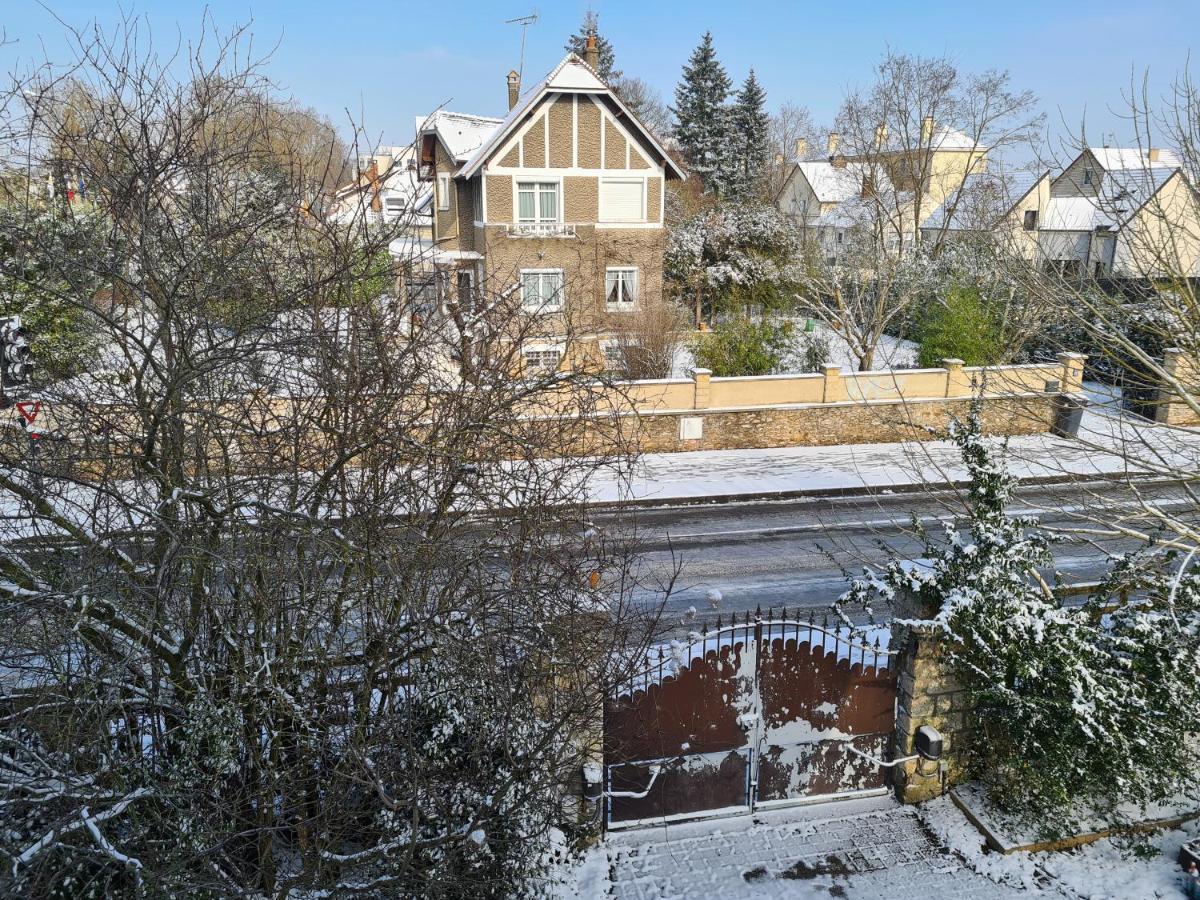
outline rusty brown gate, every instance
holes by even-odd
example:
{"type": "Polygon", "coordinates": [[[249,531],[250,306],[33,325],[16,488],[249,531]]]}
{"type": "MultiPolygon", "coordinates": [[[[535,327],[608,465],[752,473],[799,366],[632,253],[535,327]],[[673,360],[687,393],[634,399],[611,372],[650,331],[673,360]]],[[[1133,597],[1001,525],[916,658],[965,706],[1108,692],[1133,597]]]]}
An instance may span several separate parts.
{"type": "Polygon", "coordinates": [[[882,759],[889,753],[895,713],[896,675],[889,663],[892,653],[876,635],[851,635],[847,629],[789,617],[786,611],[756,615],[699,634],[691,641],[660,647],[650,665],[618,686],[606,700],[604,718],[606,818],[609,825],[688,818],[885,788],[887,772],[854,751],[882,759]]]}

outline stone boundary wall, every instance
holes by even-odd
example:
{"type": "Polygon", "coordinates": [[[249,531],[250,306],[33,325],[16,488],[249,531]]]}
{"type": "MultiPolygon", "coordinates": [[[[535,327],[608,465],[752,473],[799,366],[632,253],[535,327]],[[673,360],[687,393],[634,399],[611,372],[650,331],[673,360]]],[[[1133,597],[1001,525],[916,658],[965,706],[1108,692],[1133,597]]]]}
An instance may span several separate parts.
{"type": "Polygon", "coordinates": [[[1050,432],[1064,396],[1082,391],[1084,355],[1063,352],[1054,363],[990,367],[966,367],[961,360],[947,359],[938,369],[892,370],[843,374],[839,366],[826,366],[823,373],[739,378],[713,378],[708,370],[696,369],[691,378],[618,383],[621,401],[614,403],[610,415],[637,419],[633,429],[641,452],[671,452],[872,443],[935,439],[953,417],[964,418],[978,399],[985,429],[1001,436],[1050,432]]]}
{"type": "MultiPolygon", "coordinates": [[[[644,413],[637,416],[636,439],[640,451],[650,453],[896,442],[910,440],[936,440],[953,417],[966,418],[975,398],[965,397],[949,399],[905,400],[797,405],[738,409],[717,409],[644,413]]],[[[985,432],[1000,435],[1048,433],[1058,414],[1060,394],[1054,393],[984,398],[979,406],[985,432]]]]}
{"type": "Polygon", "coordinates": [[[734,409],[788,405],[963,398],[975,396],[989,397],[1045,392],[1049,383],[1056,383],[1055,391],[1075,394],[1082,389],[1084,354],[1060,353],[1055,362],[991,367],[965,366],[960,359],[945,359],[941,368],[843,373],[838,365],[826,365],[822,373],[739,377],[713,377],[709,369],[694,369],[690,378],[619,382],[615,386],[623,399],[624,408],[641,414],[687,410],[734,409]]]}

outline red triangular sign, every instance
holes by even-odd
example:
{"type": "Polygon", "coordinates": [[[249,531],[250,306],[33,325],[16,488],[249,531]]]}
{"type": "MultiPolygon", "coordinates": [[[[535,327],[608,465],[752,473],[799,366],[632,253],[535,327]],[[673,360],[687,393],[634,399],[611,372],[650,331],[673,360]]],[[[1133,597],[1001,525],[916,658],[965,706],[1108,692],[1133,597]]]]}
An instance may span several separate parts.
{"type": "Polygon", "coordinates": [[[41,405],[41,401],[27,401],[15,403],[16,409],[24,420],[27,425],[32,425],[40,412],[41,405]]]}

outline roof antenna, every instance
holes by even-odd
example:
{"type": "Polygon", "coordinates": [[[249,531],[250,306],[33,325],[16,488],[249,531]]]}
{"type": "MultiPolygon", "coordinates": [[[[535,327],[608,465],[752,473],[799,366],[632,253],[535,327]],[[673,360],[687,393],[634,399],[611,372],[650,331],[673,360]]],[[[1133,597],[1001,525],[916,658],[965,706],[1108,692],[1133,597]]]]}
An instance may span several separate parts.
{"type": "Polygon", "coordinates": [[[518,24],[522,26],[522,33],[520,59],[518,73],[523,83],[523,67],[525,43],[526,32],[529,25],[538,23],[539,18],[539,14],[536,7],[530,15],[506,20],[504,24],[518,24]]]}

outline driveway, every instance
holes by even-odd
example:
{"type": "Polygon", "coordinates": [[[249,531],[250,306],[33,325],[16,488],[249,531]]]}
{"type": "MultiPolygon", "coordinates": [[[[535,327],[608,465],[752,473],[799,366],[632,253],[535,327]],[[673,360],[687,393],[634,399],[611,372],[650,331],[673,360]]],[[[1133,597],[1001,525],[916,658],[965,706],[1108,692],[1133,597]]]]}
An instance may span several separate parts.
{"type": "Polygon", "coordinates": [[[897,804],[890,796],[768,811],[746,816],[609,834],[607,845],[612,895],[623,900],[675,898],[888,898],[894,900],[1027,897],[1043,891],[998,883],[967,867],[962,859],[941,845],[923,825],[913,808],[897,804]]]}

